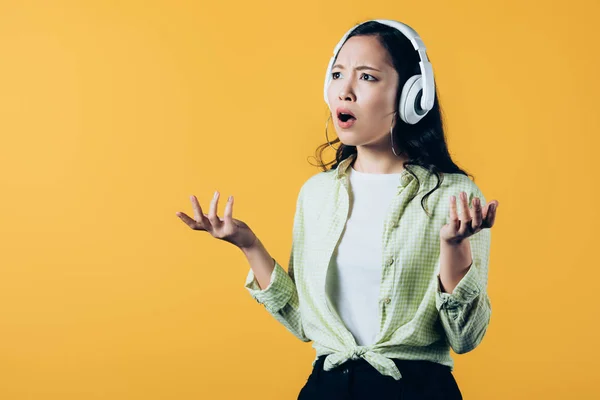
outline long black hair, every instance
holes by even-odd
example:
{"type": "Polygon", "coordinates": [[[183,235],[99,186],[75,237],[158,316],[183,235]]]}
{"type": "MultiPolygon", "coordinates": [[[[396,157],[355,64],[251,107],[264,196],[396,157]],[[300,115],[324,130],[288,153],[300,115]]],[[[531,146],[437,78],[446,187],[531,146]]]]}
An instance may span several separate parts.
{"type": "MultiPolygon", "coordinates": [[[[429,195],[439,188],[443,179],[443,173],[458,173],[468,176],[473,176],[464,171],[453,162],[448,150],[444,130],[442,113],[438,100],[437,84],[433,108],[417,123],[413,125],[406,123],[399,118],[398,111],[395,128],[393,132],[393,142],[408,159],[402,165],[411,172],[406,166],[411,164],[422,166],[437,176],[437,185],[422,198],[421,205],[428,215],[427,211],[423,205],[429,195]]],[[[349,34],[347,39],[354,36],[376,36],[382,45],[388,52],[399,78],[398,90],[395,104],[397,105],[405,82],[412,76],[420,73],[418,54],[409,39],[395,28],[375,21],[369,21],[357,27],[349,34]]],[[[322,159],[323,150],[330,145],[326,142],[318,147],[315,154],[319,164],[323,171],[328,171],[327,166],[333,163],[329,170],[336,169],[341,161],[358,152],[356,146],[341,144],[337,149],[335,159],[325,164],[322,159]]],[[[331,144],[341,142],[338,137],[331,144]]]]}

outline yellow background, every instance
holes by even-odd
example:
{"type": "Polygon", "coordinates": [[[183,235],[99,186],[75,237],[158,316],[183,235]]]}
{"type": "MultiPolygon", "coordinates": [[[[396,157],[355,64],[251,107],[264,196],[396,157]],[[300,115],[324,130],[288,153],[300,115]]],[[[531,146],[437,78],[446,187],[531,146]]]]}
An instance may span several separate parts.
{"type": "Polygon", "coordinates": [[[501,202],[492,242],[488,290],[494,310],[484,342],[471,353],[455,356],[455,377],[466,399],[597,399],[599,279],[598,245],[599,55],[598,2],[590,1],[549,2],[545,1],[387,1],[213,2],[163,1],[6,1],[0,3],[0,394],[1,400],[44,399],[294,399],[310,373],[315,350],[295,338],[250,297],[243,285],[249,266],[240,250],[205,233],[191,230],[176,217],[177,210],[193,215],[188,196],[196,194],[207,211],[213,191],[221,190],[220,216],[227,196],[235,195],[234,216],[248,223],[279,262],[287,266],[295,201],[300,184],[320,170],[310,165],[316,147],[323,142],[327,109],[322,97],[323,78],[330,54],[342,34],[357,22],[373,18],[397,19],[412,25],[425,41],[434,69],[446,121],[449,147],[455,161],[472,174],[487,198],[501,202]]]}

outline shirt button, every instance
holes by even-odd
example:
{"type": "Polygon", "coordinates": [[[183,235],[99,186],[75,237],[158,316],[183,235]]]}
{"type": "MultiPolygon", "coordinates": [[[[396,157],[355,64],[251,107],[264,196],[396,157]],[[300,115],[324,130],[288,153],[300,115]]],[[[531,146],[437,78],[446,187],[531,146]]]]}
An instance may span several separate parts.
{"type": "Polygon", "coordinates": [[[385,304],[389,304],[391,301],[391,300],[389,297],[384,299],[385,304]]]}
{"type": "Polygon", "coordinates": [[[394,261],[394,260],[393,258],[389,258],[387,263],[388,265],[392,265],[394,261]]]}

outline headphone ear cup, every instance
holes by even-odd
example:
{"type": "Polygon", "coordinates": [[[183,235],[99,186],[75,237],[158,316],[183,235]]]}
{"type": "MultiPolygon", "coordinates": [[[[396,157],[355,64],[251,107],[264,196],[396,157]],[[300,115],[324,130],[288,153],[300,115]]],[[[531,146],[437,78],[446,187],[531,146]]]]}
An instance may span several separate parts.
{"type": "Polygon", "coordinates": [[[335,59],[335,55],[330,58],[327,69],[325,78],[324,87],[324,98],[325,102],[328,106],[330,108],[327,95],[328,87],[331,81],[331,73],[332,65],[335,59]]]}
{"type": "Polygon", "coordinates": [[[421,119],[428,113],[420,108],[420,103],[423,92],[423,82],[421,74],[411,76],[404,85],[398,107],[401,119],[408,124],[415,124],[421,120],[421,119]]]}

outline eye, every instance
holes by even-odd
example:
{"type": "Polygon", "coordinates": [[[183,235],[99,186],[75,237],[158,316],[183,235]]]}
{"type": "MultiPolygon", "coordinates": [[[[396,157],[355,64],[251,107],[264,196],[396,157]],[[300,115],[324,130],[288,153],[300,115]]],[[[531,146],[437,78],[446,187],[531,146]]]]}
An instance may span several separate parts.
{"type": "MultiPolygon", "coordinates": [[[[373,81],[376,81],[377,79],[371,75],[365,73],[361,76],[368,76],[373,78],[372,82],[373,81]]],[[[367,80],[369,80],[368,78],[367,80]]]]}
{"type": "MultiPolygon", "coordinates": [[[[377,81],[377,79],[373,76],[369,74],[363,73],[360,77],[365,76],[373,78],[374,79],[365,79],[368,81],[377,81]]],[[[341,73],[336,71],[331,74],[331,76],[333,80],[338,80],[336,79],[340,77],[339,76],[335,74],[339,74],[341,73]]]]}

